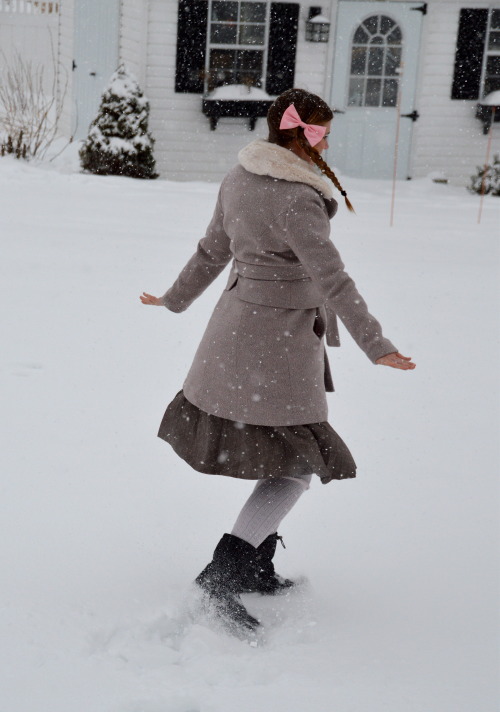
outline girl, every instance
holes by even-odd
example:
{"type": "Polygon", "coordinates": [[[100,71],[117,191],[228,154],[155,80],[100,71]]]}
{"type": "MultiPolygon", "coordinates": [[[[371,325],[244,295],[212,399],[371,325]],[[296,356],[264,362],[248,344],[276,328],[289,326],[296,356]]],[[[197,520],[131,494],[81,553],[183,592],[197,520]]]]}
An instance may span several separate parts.
{"type": "Polygon", "coordinates": [[[337,316],[372,362],[407,371],[416,366],[382,335],[381,325],[370,313],[329,238],[330,222],[338,207],[329,184],[318,174],[316,167],[330,179],[344,198],[348,210],[353,209],[335,174],[322,159],[334,113],[320,97],[299,89],[287,90],[275,100],[268,112],[269,139],[254,141],[239,152],[239,162],[222,181],[214,214],[203,239],[171,288],[160,298],[143,292],[142,304],[164,306],[177,313],[187,309],[232,259],[229,281],[212,315],[182,389],[166,410],[158,435],[197,471],[258,481],[237,519],[231,534],[223,534],[210,563],[195,580],[220,617],[234,631],[255,630],[260,623],[246,611],[238,595],[243,592],[278,593],[295,584],[276,575],[272,561],[278,538],[277,527],[308,486],[314,472],[324,482],[355,477],[356,465],[346,445],[327,422],[326,391],[334,391],[323,339],[331,346],[339,346],[337,316]]]}

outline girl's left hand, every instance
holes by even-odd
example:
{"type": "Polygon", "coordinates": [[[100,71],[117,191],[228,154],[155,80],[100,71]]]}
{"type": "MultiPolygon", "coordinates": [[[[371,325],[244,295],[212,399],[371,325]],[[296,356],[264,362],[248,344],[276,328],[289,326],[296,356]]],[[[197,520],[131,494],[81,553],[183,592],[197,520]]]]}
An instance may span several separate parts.
{"type": "Polygon", "coordinates": [[[376,360],[376,365],[384,365],[403,370],[411,370],[415,368],[416,364],[411,361],[411,357],[406,357],[398,352],[394,352],[386,355],[376,360]]]}
{"type": "Polygon", "coordinates": [[[159,298],[149,294],[145,292],[144,291],[142,295],[140,295],[140,299],[142,303],[147,305],[164,306],[162,299],[159,298]]]}

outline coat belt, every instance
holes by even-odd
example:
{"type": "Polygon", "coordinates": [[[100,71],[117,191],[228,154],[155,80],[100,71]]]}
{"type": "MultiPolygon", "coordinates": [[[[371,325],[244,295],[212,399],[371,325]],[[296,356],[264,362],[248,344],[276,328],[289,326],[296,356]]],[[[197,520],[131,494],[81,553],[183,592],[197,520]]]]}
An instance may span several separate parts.
{"type": "Polygon", "coordinates": [[[281,265],[277,266],[261,265],[247,263],[234,259],[234,270],[239,275],[248,279],[252,279],[268,281],[294,281],[311,280],[302,264],[281,265]]]}
{"type": "Polygon", "coordinates": [[[329,303],[324,301],[301,264],[272,266],[250,264],[235,259],[226,289],[236,288],[237,295],[242,300],[257,304],[285,308],[303,309],[324,306],[326,310],[326,341],[329,346],[339,346],[340,342],[336,315],[334,310],[329,303]]]}

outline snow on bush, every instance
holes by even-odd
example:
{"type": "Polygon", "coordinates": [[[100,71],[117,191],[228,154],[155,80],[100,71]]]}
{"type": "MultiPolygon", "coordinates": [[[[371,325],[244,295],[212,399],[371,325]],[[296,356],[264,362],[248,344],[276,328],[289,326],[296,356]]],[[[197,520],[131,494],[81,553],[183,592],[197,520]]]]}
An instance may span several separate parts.
{"type": "Polygon", "coordinates": [[[91,124],[88,135],[79,152],[82,168],[93,173],[103,175],[120,175],[138,178],[157,178],[153,150],[154,140],[148,131],[149,103],[143,94],[136,80],[126,69],[123,64],[112,76],[109,85],[103,94],[97,116],[91,124]]]}
{"type": "Polygon", "coordinates": [[[476,175],[471,176],[471,182],[468,187],[468,191],[480,194],[490,194],[496,196],[500,196],[500,156],[496,154],[491,165],[478,166],[476,175]]]}

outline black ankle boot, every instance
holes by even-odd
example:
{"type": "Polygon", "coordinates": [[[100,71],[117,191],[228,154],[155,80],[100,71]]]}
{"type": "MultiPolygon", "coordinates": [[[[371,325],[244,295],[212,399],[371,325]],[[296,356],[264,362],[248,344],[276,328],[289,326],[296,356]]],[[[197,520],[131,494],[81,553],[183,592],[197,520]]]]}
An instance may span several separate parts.
{"type": "Polygon", "coordinates": [[[239,589],[239,593],[250,593],[257,592],[263,594],[273,595],[282,593],[296,585],[293,581],[283,578],[276,573],[272,560],[275,554],[278,538],[284,547],[282,538],[276,532],[267,537],[255,551],[255,555],[241,580],[242,587],[239,589]]]}
{"type": "Polygon", "coordinates": [[[209,597],[220,619],[234,632],[235,628],[244,629],[255,631],[260,624],[254,617],[249,614],[239,599],[238,593],[243,590],[242,585],[245,572],[252,568],[256,553],[255,547],[235,536],[225,533],[214,551],[212,562],[198,575],[195,581],[209,597]]]}

